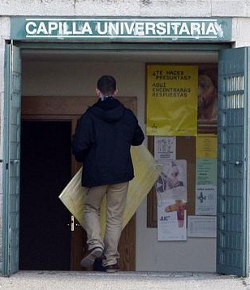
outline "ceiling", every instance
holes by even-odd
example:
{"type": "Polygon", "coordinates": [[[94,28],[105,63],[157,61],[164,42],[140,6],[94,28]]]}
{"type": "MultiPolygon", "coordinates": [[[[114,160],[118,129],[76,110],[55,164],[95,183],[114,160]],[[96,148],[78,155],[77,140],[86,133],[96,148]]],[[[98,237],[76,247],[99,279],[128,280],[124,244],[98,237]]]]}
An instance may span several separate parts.
{"type": "Polygon", "coordinates": [[[119,51],[83,50],[57,50],[47,49],[43,50],[41,49],[37,50],[27,49],[22,51],[22,61],[27,62],[129,62],[144,63],[149,62],[194,63],[216,63],[218,58],[218,52],[209,51],[150,51],[142,51],[138,50],[134,51],[119,51]]]}

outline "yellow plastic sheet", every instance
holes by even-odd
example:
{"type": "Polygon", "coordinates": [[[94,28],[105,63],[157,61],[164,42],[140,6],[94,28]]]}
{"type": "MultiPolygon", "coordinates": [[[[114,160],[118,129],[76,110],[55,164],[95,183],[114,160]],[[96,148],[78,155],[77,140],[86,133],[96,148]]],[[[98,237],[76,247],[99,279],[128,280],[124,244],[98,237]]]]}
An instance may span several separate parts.
{"type": "MultiPolygon", "coordinates": [[[[139,206],[147,195],[156,181],[160,173],[160,169],[157,165],[152,155],[144,145],[140,145],[142,146],[131,147],[131,151],[134,167],[135,177],[129,184],[127,200],[124,215],[123,228],[125,227],[136,211],[139,206]]],[[[78,221],[84,229],[84,217],[83,213],[84,209],[84,200],[86,192],[86,188],[81,186],[81,179],[82,167],[72,179],[64,189],[60,195],[59,198],[71,213],[78,221]]],[[[102,234],[104,234],[106,222],[106,200],[104,197],[101,207],[100,219],[101,221],[101,228],[102,234]]]]}

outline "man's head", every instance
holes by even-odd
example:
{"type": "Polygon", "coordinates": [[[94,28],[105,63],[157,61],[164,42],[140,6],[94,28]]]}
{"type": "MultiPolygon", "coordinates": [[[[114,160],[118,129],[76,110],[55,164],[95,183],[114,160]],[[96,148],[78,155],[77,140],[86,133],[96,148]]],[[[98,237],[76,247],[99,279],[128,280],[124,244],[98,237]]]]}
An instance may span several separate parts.
{"type": "Polygon", "coordinates": [[[103,75],[97,82],[97,86],[96,91],[98,96],[112,96],[116,94],[118,92],[116,88],[116,81],[114,78],[114,77],[107,75],[103,75]]]}

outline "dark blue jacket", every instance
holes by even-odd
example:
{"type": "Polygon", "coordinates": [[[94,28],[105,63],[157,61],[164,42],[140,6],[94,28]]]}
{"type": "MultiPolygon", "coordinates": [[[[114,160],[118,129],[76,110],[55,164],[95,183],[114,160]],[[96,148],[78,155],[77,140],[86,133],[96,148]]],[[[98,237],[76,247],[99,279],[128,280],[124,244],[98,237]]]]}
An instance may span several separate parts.
{"type": "Polygon", "coordinates": [[[80,119],[73,137],[72,147],[72,151],[75,156],[76,160],[83,163],[82,185],[88,187],[120,183],[129,181],[134,178],[134,173],[130,150],[131,145],[141,145],[144,139],[144,135],[133,112],[117,100],[112,97],[102,101],[101,98],[84,113],[80,119]]]}

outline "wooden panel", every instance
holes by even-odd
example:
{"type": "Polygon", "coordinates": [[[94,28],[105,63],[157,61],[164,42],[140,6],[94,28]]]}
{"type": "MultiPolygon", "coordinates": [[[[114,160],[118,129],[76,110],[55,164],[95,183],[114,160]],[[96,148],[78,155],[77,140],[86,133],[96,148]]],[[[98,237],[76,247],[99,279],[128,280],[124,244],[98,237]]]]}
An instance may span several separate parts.
{"type": "Polygon", "coordinates": [[[135,271],[135,264],[136,238],[136,215],[133,216],[133,217],[123,230],[119,244],[118,250],[120,254],[120,258],[118,262],[121,269],[121,270],[126,271],[135,271]]]}
{"type": "MultiPolygon", "coordinates": [[[[66,97],[34,96],[22,96],[22,115],[51,115],[49,116],[58,115],[81,115],[87,108],[89,106],[93,104],[97,101],[97,97],[89,96],[91,97],[66,97]]],[[[136,107],[137,97],[117,97],[122,103],[136,113],[136,107]]]]}
{"type": "Polygon", "coordinates": [[[196,137],[177,137],[176,140],[176,159],[185,159],[187,162],[187,215],[194,215],[195,213],[195,199],[196,177],[196,137]]]}

